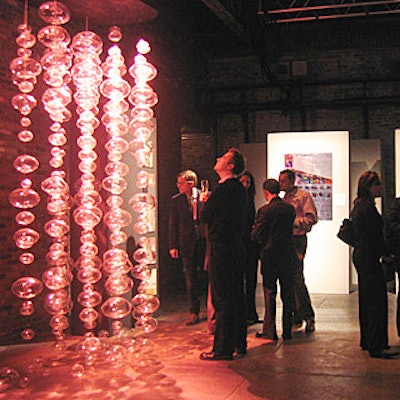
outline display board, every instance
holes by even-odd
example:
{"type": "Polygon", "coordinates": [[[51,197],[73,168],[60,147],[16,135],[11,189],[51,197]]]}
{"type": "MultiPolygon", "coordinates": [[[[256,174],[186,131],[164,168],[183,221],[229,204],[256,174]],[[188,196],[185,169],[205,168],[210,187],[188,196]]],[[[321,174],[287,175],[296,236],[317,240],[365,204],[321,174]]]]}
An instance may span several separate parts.
{"type": "Polygon", "coordinates": [[[311,193],[317,207],[319,216],[319,221],[308,235],[308,247],[305,259],[305,278],[309,291],[313,293],[332,294],[344,294],[349,293],[350,285],[349,247],[336,238],[336,234],[343,218],[347,217],[349,213],[349,133],[345,131],[325,131],[321,132],[301,132],[267,133],[267,177],[277,179],[281,170],[292,169],[296,172],[296,184],[311,193]]]}

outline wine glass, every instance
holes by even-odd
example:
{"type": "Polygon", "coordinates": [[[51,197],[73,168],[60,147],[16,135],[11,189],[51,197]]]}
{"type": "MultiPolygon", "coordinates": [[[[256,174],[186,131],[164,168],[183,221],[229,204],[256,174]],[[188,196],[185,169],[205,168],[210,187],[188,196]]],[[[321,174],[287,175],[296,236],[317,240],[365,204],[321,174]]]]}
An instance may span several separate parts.
{"type": "Polygon", "coordinates": [[[202,193],[208,193],[209,187],[209,181],[205,179],[201,180],[201,189],[202,193]]]}

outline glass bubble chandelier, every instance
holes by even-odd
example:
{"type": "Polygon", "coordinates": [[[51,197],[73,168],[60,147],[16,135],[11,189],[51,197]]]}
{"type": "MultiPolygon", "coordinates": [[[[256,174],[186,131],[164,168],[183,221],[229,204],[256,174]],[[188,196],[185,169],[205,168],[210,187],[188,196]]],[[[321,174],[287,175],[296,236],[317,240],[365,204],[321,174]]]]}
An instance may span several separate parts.
{"type": "MultiPolygon", "coordinates": [[[[70,12],[64,4],[58,1],[46,1],[39,8],[39,15],[48,25],[39,30],[36,38],[27,22],[29,4],[25,1],[25,22],[19,26],[17,57],[10,62],[12,80],[20,92],[12,98],[12,105],[20,114],[21,129],[17,136],[20,142],[29,144],[34,138],[29,115],[39,102],[31,93],[40,75],[45,87],[41,99],[42,107],[49,117],[48,140],[50,147],[50,174],[41,181],[40,189],[48,196],[46,206],[49,217],[42,228],[52,241],[45,257],[47,268],[41,277],[25,276],[12,283],[12,293],[22,300],[20,315],[32,315],[35,310],[33,299],[46,289],[44,308],[51,316],[50,325],[58,347],[62,348],[66,330],[69,326],[68,316],[72,308],[71,287],[74,267],[76,278],[83,286],[75,298],[82,308],[79,318],[86,332],[79,347],[88,366],[105,349],[100,339],[109,336],[108,331],[101,330],[96,339],[94,331],[100,318],[108,318],[111,322],[113,335],[121,335],[124,318],[130,315],[136,320],[135,327],[139,333],[151,333],[157,328],[157,322],[152,314],[159,308],[159,300],[149,287],[152,269],[156,262],[156,199],[151,190],[155,185],[155,177],[151,170],[154,165],[154,143],[151,138],[155,131],[153,107],[158,103],[158,97],[148,83],[157,76],[157,69],[145,58],[151,48],[145,40],[138,41],[134,64],[128,70],[134,82],[132,87],[126,78],[128,69],[118,43],[123,36],[118,26],[110,27],[108,38],[112,44],[103,63],[101,59],[104,44],[100,36],[87,29],[71,38],[64,26],[70,19],[70,12]],[[79,133],[77,140],[80,178],[75,185],[76,193],[71,197],[67,173],[64,169],[64,162],[67,152],[68,132],[64,125],[74,117],[70,109],[71,102],[75,103],[76,123],[79,133]],[[98,158],[96,132],[101,123],[107,132],[105,176],[100,183],[95,175],[98,158]],[[126,177],[131,170],[124,160],[124,152],[133,155],[138,171],[136,175],[135,193],[128,201],[136,219],[124,207],[123,195],[129,185],[126,177]],[[70,214],[80,228],[79,245],[79,256],[74,262],[70,256],[70,214]],[[95,229],[102,223],[107,227],[107,248],[101,254],[95,229]],[[126,251],[127,231],[131,225],[138,238],[132,256],[126,251]],[[46,47],[38,63],[32,56],[32,49],[37,40],[46,47]],[[134,286],[132,277],[140,281],[135,297],[129,298],[134,286]],[[101,97],[106,99],[101,114],[99,107],[101,97]],[[133,138],[129,141],[125,138],[128,134],[133,138]],[[106,300],[101,293],[107,293],[106,300]]],[[[10,203],[20,211],[15,218],[19,226],[14,235],[16,246],[21,249],[20,264],[31,265],[36,258],[30,249],[40,240],[40,233],[29,226],[37,219],[32,209],[40,203],[41,197],[28,176],[39,169],[40,163],[36,157],[27,153],[17,157],[14,162],[15,169],[22,174],[21,184],[9,196],[10,203]]],[[[107,347],[107,358],[122,359],[127,350],[107,347]]],[[[24,340],[31,340],[36,333],[28,327],[20,334],[24,340]]],[[[74,365],[75,372],[80,373],[83,365],[74,365]]]]}

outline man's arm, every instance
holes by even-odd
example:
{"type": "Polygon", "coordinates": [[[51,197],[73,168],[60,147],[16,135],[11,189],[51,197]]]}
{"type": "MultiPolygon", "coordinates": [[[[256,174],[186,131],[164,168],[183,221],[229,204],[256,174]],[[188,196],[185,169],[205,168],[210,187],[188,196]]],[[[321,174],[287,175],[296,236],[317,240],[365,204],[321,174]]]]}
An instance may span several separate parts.
{"type": "Polygon", "coordinates": [[[313,200],[311,196],[308,192],[303,192],[305,193],[303,199],[302,208],[303,212],[302,215],[296,215],[294,223],[294,228],[307,232],[311,231],[312,226],[318,222],[318,216],[316,208],[313,200]]]}

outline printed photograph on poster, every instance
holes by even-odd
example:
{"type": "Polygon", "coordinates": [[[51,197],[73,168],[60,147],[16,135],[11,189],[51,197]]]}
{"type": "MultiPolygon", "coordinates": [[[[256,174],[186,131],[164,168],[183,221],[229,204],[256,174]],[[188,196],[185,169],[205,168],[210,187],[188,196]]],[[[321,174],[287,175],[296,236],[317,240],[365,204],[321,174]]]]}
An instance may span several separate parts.
{"type": "Polygon", "coordinates": [[[314,153],[310,154],[284,154],[285,168],[293,170],[296,175],[295,185],[299,188],[308,191],[311,195],[317,208],[319,220],[332,220],[332,153],[314,153]]]}

